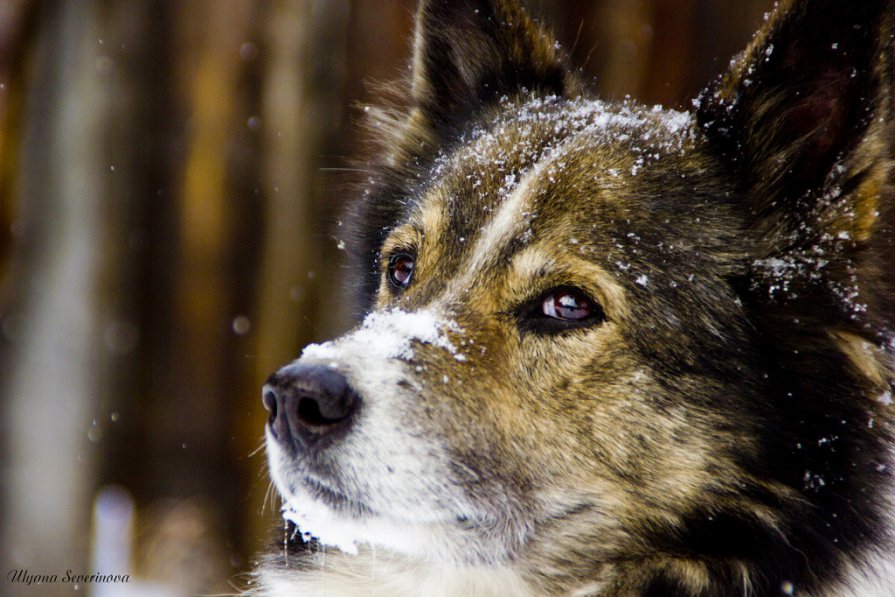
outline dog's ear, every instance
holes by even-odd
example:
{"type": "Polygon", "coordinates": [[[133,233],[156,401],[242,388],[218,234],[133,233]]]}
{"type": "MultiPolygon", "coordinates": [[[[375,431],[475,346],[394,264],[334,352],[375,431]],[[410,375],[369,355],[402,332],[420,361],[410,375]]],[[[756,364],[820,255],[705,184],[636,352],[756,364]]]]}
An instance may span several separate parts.
{"type": "MultiPolygon", "coordinates": [[[[812,309],[819,330],[858,322],[858,333],[888,328],[895,303],[895,198],[893,191],[893,134],[895,123],[893,104],[895,0],[783,0],[742,56],[733,62],[730,70],[697,99],[697,119],[716,151],[722,154],[739,181],[741,207],[756,240],[747,282],[756,296],[787,301],[791,309],[812,309]]],[[[796,321],[808,319],[800,314],[796,321]]]]}
{"type": "MultiPolygon", "coordinates": [[[[729,71],[696,100],[698,121],[740,176],[756,224],[767,230],[805,234],[826,234],[866,242],[878,225],[883,197],[889,187],[892,151],[893,83],[893,24],[895,4],[892,0],[784,0],[729,71]],[[809,211],[814,220],[808,231],[804,217],[809,211]]],[[[783,235],[778,234],[778,242],[788,242],[783,235]]]]}
{"type": "Polygon", "coordinates": [[[504,95],[512,96],[525,90],[558,95],[569,93],[577,84],[567,68],[563,57],[554,40],[527,15],[516,0],[422,0],[417,11],[413,58],[412,96],[415,105],[433,128],[440,129],[452,126],[468,118],[474,111],[490,104],[504,95]]]}

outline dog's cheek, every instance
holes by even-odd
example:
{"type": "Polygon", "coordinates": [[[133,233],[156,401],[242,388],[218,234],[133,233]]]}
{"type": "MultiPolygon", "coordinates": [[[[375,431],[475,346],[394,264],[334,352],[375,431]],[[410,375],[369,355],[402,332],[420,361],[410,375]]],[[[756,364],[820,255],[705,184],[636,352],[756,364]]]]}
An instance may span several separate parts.
{"type": "Polygon", "coordinates": [[[425,387],[416,406],[419,419],[419,432],[444,445],[449,452],[450,482],[463,490],[471,500],[490,509],[525,511],[535,517],[533,509],[539,494],[554,486],[558,479],[582,477],[581,462],[593,448],[595,438],[590,408],[595,404],[592,396],[585,401],[575,394],[574,388],[585,380],[588,366],[592,364],[593,339],[583,337],[578,340],[551,342],[532,340],[499,342],[476,339],[474,345],[493,358],[493,365],[476,362],[456,364],[432,361],[421,372],[425,379],[425,387]],[[543,363],[536,370],[525,364],[532,362],[543,363]]]}
{"type": "Polygon", "coordinates": [[[531,438],[533,444],[539,446],[543,457],[537,466],[546,466],[552,476],[559,473],[563,467],[573,469],[584,454],[598,448],[606,429],[601,425],[609,422],[599,415],[624,398],[630,384],[626,381],[638,375],[636,364],[628,355],[624,339],[611,323],[603,327],[587,331],[577,331],[564,337],[551,338],[523,337],[518,353],[510,356],[514,371],[512,393],[518,397],[521,422],[513,427],[514,435],[531,438]],[[530,363],[539,363],[536,369],[530,363]]]}

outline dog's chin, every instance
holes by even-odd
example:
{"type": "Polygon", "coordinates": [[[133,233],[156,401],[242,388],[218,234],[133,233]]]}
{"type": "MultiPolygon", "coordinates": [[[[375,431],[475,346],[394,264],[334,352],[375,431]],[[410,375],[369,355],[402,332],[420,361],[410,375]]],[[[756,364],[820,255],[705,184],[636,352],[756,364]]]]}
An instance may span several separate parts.
{"type": "MultiPolygon", "coordinates": [[[[525,534],[508,522],[512,517],[502,516],[471,504],[458,510],[446,509],[418,496],[413,500],[413,489],[407,488],[401,496],[391,501],[377,491],[375,500],[369,500],[351,485],[343,483],[328,469],[317,470],[309,461],[298,462],[277,443],[268,430],[267,445],[270,475],[282,499],[284,519],[293,522],[305,538],[315,538],[322,545],[336,548],[344,553],[355,554],[365,548],[380,548],[417,559],[462,565],[501,563],[510,558],[512,550],[520,545],[525,534]]],[[[463,503],[462,499],[446,500],[457,505],[463,503]]],[[[392,487],[387,489],[394,494],[396,488],[392,487]]]]}
{"type": "Polygon", "coordinates": [[[461,514],[446,512],[433,512],[421,518],[411,518],[408,512],[399,510],[387,512],[374,511],[362,501],[307,475],[284,483],[283,475],[273,468],[272,476],[283,501],[282,514],[285,519],[295,524],[299,532],[306,539],[315,538],[322,546],[335,548],[346,554],[356,554],[365,549],[380,549],[425,561],[463,565],[494,564],[505,562],[510,556],[506,549],[510,542],[496,530],[507,527],[492,520],[482,520],[461,514]]]}
{"type": "Polygon", "coordinates": [[[485,560],[493,560],[494,553],[467,519],[461,516],[445,516],[443,520],[434,519],[424,522],[404,519],[397,513],[377,513],[335,492],[320,492],[309,479],[304,486],[290,493],[281,492],[284,501],[283,518],[294,523],[305,538],[316,538],[321,545],[336,548],[344,553],[355,554],[366,548],[381,549],[423,560],[461,564],[481,563],[485,560]]]}
{"type": "Polygon", "coordinates": [[[305,537],[314,537],[324,546],[334,547],[345,553],[356,554],[362,546],[380,547],[404,554],[425,557],[428,550],[423,536],[415,530],[414,525],[371,513],[359,513],[357,506],[350,509],[336,509],[324,502],[307,496],[297,495],[288,500],[283,507],[283,516],[295,524],[305,537]]]}

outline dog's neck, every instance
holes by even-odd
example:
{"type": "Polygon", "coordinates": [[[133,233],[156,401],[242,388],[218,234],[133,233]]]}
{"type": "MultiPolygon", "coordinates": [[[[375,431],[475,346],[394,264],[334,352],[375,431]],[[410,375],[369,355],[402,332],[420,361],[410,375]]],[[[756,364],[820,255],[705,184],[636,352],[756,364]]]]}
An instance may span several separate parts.
{"type": "Polygon", "coordinates": [[[277,597],[287,595],[357,597],[398,597],[414,595],[424,595],[434,597],[455,597],[459,595],[474,595],[484,597],[512,595],[522,597],[533,597],[541,593],[528,584],[519,572],[509,567],[441,565],[407,558],[376,550],[362,549],[358,556],[323,550],[302,556],[302,574],[297,574],[281,555],[270,560],[266,569],[260,579],[263,584],[255,589],[257,597],[277,597]]]}
{"type": "MultiPolygon", "coordinates": [[[[503,597],[510,595],[521,597],[533,597],[544,594],[545,587],[537,587],[525,580],[525,575],[512,567],[447,565],[410,559],[379,550],[363,549],[355,556],[333,550],[323,550],[299,556],[302,574],[295,574],[295,556],[279,555],[270,559],[254,590],[249,593],[253,597],[278,597],[295,595],[305,597],[407,597],[419,595],[430,597],[456,597],[462,595],[474,595],[478,597],[503,597]]],[[[853,570],[839,587],[829,588],[829,593],[844,597],[888,597],[895,582],[895,557],[877,556],[865,570],[853,570]]],[[[613,594],[604,583],[583,581],[566,593],[580,597],[613,594]]]]}

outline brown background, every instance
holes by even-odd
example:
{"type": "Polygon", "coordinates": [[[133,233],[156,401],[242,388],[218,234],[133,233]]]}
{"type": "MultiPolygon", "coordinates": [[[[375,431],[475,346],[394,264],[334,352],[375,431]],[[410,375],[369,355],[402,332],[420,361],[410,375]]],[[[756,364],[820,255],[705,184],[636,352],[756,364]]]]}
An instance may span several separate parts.
{"type": "MultiPolygon", "coordinates": [[[[264,417],[258,390],[266,375],[297,354],[303,344],[331,336],[351,325],[340,283],[339,212],[363,176],[363,146],[358,137],[362,107],[379,96],[374,82],[393,81],[405,75],[414,2],[410,0],[174,1],[124,0],[1,0],[0,5],[0,417],[0,572],[26,567],[33,575],[90,570],[91,506],[99,489],[114,483],[134,498],[137,512],[134,571],[139,578],[163,582],[187,595],[231,591],[255,552],[278,539],[278,502],[268,493],[262,445],[264,417]]],[[[604,98],[631,97],[680,108],[743,47],[771,0],[529,0],[528,9],[547,25],[604,98]]],[[[71,591],[71,586],[5,586],[0,593],[43,595],[71,591]]]]}

